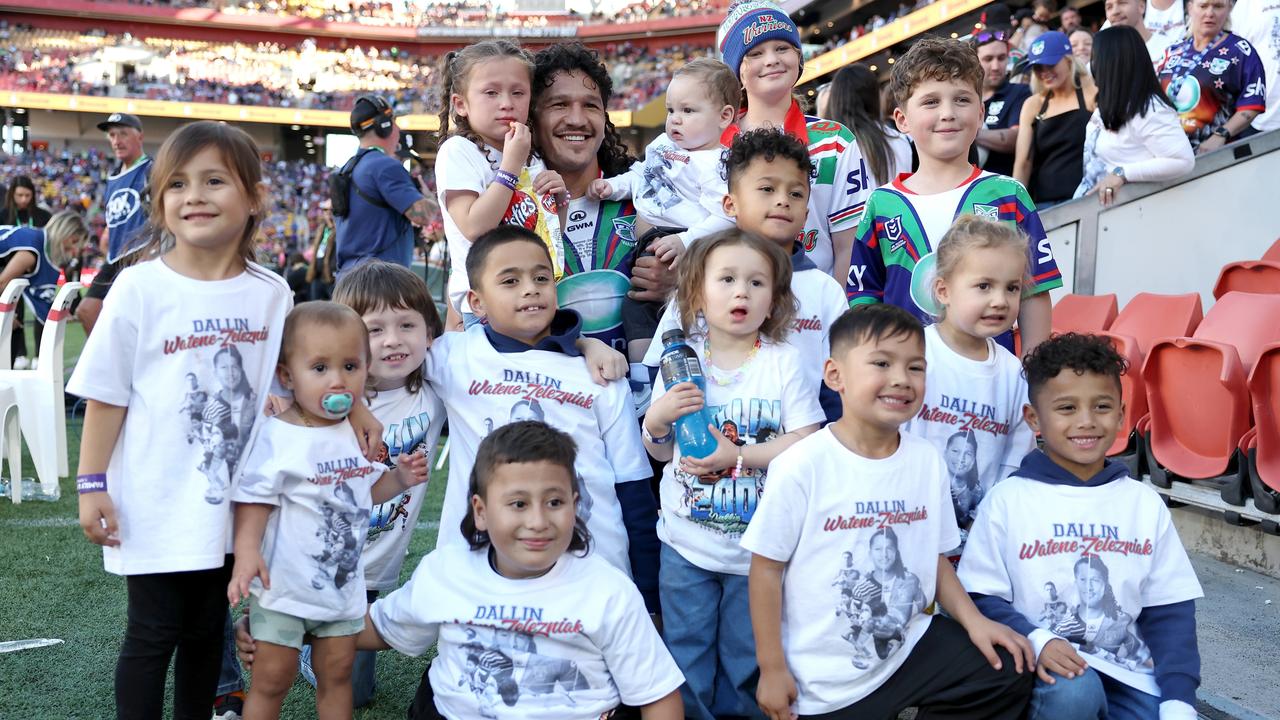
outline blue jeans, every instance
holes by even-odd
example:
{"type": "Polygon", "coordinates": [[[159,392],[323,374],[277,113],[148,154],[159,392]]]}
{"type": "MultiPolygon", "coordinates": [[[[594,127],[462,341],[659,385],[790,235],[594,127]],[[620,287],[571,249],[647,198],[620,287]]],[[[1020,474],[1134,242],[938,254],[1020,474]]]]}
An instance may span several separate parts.
{"type": "Polygon", "coordinates": [[[1027,714],[1028,720],[1156,720],[1159,716],[1160,698],[1131,687],[1089,667],[1083,675],[1069,680],[1055,674],[1056,684],[1050,685],[1037,679],[1027,714]]]}
{"type": "Polygon", "coordinates": [[[680,688],[686,718],[709,720],[726,716],[762,717],[754,699],[758,673],[748,603],[748,577],[711,572],[697,567],[664,543],[661,548],[659,588],[663,611],[663,636],[670,652],[687,680],[680,688]]]}
{"type": "Polygon", "coordinates": [[[238,660],[230,611],[227,610],[224,632],[224,646],[216,693],[216,697],[219,697],[244,690],[244,682],[242,669],[238,660]]]}

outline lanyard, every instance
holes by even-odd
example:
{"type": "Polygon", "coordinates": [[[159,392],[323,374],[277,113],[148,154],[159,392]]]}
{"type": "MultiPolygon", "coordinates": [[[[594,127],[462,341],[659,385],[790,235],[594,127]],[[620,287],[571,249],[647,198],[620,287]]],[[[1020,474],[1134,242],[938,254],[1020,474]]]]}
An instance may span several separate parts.
{"type": "Polygon", "coordinates": [[[1188,78],[1201,63],[1206,55],[1213,49],[1219,45],[1225,37],[1227,33],[1220,32],[1207,46],[1193,57],[1189,65],[1183,64],[1180,68],[1183,72],[1173,71],[1167,95],[1172,98],[1178,95],[1182,86],[1188,78]]]}

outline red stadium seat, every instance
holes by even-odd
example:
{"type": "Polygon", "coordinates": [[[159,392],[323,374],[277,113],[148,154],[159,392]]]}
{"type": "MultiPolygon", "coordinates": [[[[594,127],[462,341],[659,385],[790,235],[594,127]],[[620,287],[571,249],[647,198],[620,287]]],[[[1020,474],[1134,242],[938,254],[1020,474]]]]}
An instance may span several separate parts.
{"type": "Polygon", "coordinates": [[[1155,460],[1168,471],[1187,479],[1218,477],[1224,473],[1241,438],[1251,426],[1249,392],[1245,380],[1264,347],[1280,340],[1280,323],[1261,323],[1260,318],[1280,318],[1280,295],[1229,293],[1219,300],[1199,326],[1194,337],[1169,338],[1157,341],[1146,359],[1143,372],[1151,417],[1150,450],[1155,460]]]}
{"type": "Polygon", "coordinates": [[[1276,512],[1276,501],[1280,496],[1280,341],[1263,348],[1249,376],[1248,385],[1251,395],[1256,434],[1256,453],[1252,466],[1256,500],[1261,508],[1265,499],[1256,492],[1264,487],[1270,491],[1266,494],[1271,506],[1270,512],[1276,512]]]}
{"type": "Polygon", "coordinates": [[[1117,301],[1115,293],[1095,296],[1071,294],[1062,298],[1052,309],[1052,329],[1054,333],[1094,333],[1108,329],[1117,316],[1117,301]]]}
{"type": "Polygon", "coordinates": [[[1265,261],[1280,262],[1280,238],[1279,237],[1263,255],[1260,259],[1265,261]]]}
{"type": "Polygon", "coordinates": [[[1222,267],[1213,291],[1215,298],[1220,298],[1228,292],[1271,293],[1280,293],[1280,261],[1244,261],[1230,263],[1222,267]]]}
{"type": "Polygon", "coordinates": [[[1124,307],[1109,328],[1109,332],[1116,335],[1127,335],[1137,340],[1140,357],[1145,358],[1155,340],[1166,337],[1191,337],[1203,318],[1203,313],[1200,295],[1196,293],[1177,295],[1165,295],[1150,293],[1138,293],[1124,307]]]}
{"type": "Polygon", "coordinates": [[[1115,334],[1104,330],[1101,334],[1109,338],[1113,346],[1128,362],[1128,370],[1121,378],[1122,400],[1125,410],[1124,418],[1116,438],[1107,454],[1113,456],[1123,453],[1130,448],[1131,436],[1138,419],[1147,414],[1147,402],[1145,386],[1142,373],[1143,360],[1137,342],[1132,336],[1115,334]]]}

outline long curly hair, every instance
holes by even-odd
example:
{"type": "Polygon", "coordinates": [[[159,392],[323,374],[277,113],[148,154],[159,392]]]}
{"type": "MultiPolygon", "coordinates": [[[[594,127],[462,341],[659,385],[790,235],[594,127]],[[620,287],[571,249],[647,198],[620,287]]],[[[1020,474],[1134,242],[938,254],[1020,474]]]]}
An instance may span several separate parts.
{"type": "MultiPolygon", "coordinates": [[[[531,107],[536,108],[539,104],[541,93],[551,86],[559,72],[582,72],[599,88],[603,108],[607,108],[613,92],[613,84],[606,67],[597,52],[578,42],[554,44],[537,52],[534,57],[534,69],[531,107]]],[[[603,141],[596,157],[603,173],[610,177],[621,174],[630,168],[634,160],[606,112],[603,141]]],[[[535,153],[543,154],[535,141],[535,153]]]]}
{"type": "Polygon", "coordinates": [[[467,118],[456,115],[453,111],[452,97],[456,94],[465,96],[472,71],[482,62],[498,59],[513,58],[521,61],[529,70],[531,84],[533,76],[533,64],[529,54],[515,42],[508,40],[489,40],[446,53],[442,62],[441,109],[439,113],[439,123],[438,138],[442,141],[451,135],[459,135],[473,142],[479,150],[485,153],[491,164],[496,164],[495,160],[488,156],[485,142],[472,128],[467,118]]]}

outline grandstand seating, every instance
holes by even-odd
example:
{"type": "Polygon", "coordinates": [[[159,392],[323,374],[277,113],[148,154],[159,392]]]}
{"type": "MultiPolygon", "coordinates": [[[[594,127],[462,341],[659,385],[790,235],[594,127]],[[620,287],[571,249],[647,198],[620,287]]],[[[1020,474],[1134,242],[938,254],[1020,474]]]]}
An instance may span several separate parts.
{"type": "Polygon", "coordinates": [[[1052,308],[1052,329],[1054,333],[1094,333],[1108,329],[1117,316],[1118,308],[1116,294],[1096,295],[1098,296],[1070,294],[1065,296],[1052,308]]]}
{"type": "Polygon", "coordinates": [[[1280,293],[1280,262],[1260,260],[1230,263],[1221,269],[1213,291],[1215,298],[1220,298],[1228,292],[1280,293]]]}
{"type": "Polygon", "coordinates": [[[1183,478],[1212,478],[1224,474],[1242,436],[1250,427],[1250,402],[1246,379],[1265,345],[1280,340],[1280,327],[1273,323],[1259,323],[1257,318],[1280,317],[1280,295],[1228,293],[1210,310],[1191,337],[1170,338],[1157,341],[1147,357],[1143,371],[1151,417],[1150,452],[1160,466],[1183,478]]]}
{"type": "Polygon", "coordinates": [[[1265,512],[1280,514],[1280,343],[1273,343],[1262,350],[1248,380],[1255,424],[1251,446],[1245,451],[1252,484],[1252,492],[1256,505],[1265,512]]]}

